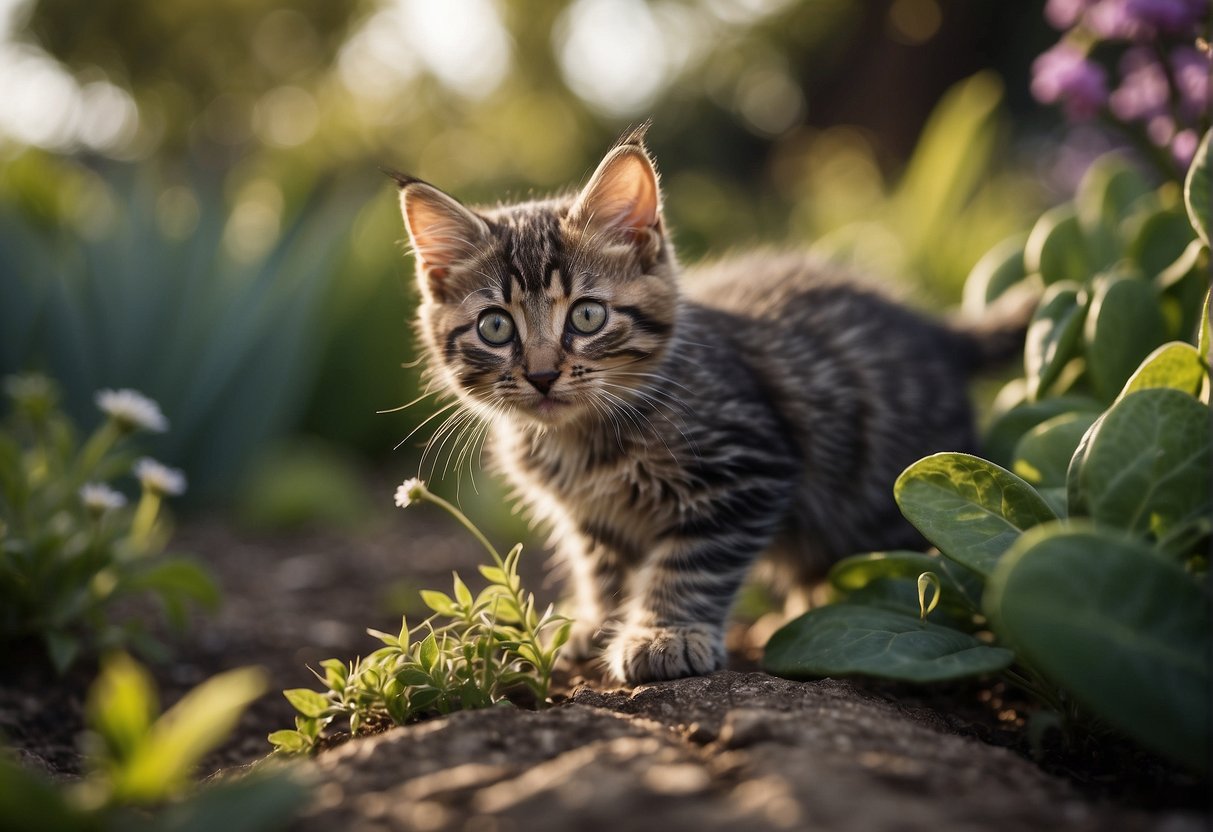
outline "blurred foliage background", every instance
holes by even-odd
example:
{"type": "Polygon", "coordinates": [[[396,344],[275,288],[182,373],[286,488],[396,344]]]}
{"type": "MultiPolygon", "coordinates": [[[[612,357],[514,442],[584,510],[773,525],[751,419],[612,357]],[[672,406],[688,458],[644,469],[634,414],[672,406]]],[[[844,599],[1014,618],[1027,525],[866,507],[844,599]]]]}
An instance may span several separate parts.
{"type": "Polygon", "coordinates": [[[1029,63],[1054,37],[1040,18],[1041,3],[974,3],[961,0],[305,0],[0,0],[0,374],[40,368],[62,380],[68,409],[87,426],[98,387],[134,387],[159,400],[174,426],[155,453],[191,473],[196,498],[221,502],[241,495],[249,522],[291,524],[315,515],[314,504],[340,517],[367,464],[395,479],[415,474],[424,430],[393,454],[392,447],[430,413],[428,404],[380,416],[418,393],[410,320],[415,297],[395,197],[379,166],[408,170],[473,203],[567,187],[583,181],[612,140],[626,125],[652,116],[651,144],[663,174],[668,217],[686,262],[758,243],[812,247],[896,281],[915,302],[937,307],[958,302],[963,279],[987,248],[1028,227],[1042,206],[1067,196],[1082,169],[1053,116],[1033,106],[1027,92],[1029,63]]]}

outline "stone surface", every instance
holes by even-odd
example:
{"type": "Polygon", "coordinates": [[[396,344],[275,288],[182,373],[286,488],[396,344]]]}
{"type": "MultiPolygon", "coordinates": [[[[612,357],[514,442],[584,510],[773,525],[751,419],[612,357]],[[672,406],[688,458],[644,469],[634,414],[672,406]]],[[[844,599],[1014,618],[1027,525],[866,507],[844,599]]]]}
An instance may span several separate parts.
{"type": "Polygon", "coordinates": [[[569,703],[538,713],[507,707],[463,713],[345,744],[304,765],[316,781],[314,801],[294,830],[490,830],[539,832],[611,830],[852,830],[866,832],[977,830],[1200,830],[1208,819],[1184,813],[1154,815],[1086,801],[1069,786],[1011,752],[951,733],[936,717],[888,704],[839,681],[793,682],[757,673],[726,672],[612,693],[578,690],[569,703]]]}

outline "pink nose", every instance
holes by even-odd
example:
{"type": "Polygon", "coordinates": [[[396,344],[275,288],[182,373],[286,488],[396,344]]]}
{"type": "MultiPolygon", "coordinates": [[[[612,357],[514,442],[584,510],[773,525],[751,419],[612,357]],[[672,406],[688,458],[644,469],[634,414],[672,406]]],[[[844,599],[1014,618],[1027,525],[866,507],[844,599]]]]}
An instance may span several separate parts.
{"type": "Polygon", "coordinates": [[[560,376],[560,371],[556,370],[533,372],[525,372],[524,376],[528,382],[540,392],[546,395],[550,390],[555,381],[560,376]]]}

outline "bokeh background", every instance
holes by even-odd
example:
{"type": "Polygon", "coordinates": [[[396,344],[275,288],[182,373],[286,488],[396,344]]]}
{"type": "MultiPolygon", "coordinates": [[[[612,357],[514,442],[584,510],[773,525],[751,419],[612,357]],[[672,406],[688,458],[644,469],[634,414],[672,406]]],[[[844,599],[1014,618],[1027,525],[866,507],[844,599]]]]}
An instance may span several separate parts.
{"type": "MultiPolygon", "coordinates": [[[[1058,37],[1041,19],[1042,2],[975,3],[970,0],[242,0],[0,0],[0,374],[39,369],[59,379],[69,411],[86,426],[96,422],[93,392],[102,387],[136,387],[161,403],[173,427],[151,450],[189,474],[194,503],[231,506],[254,524],[354,523],[365,500],[388,501],[391,490],[367,487],[415,475],[427,427],[393,450],[435,408],[431,401],[383,415],[418,395],[419,374],[410,325],[415,295],[393,188],[378,168],[408,170],[475,204],[582,183],[615,136],[628,125],[652,116],[650,140],[663,175],[669,221],[686,262],[759,243],[811,247],[880,275],[914,302],[937,308],[958,302],[964,277],[986,249],[1029,226],[1042,207],[1066,197],[1100,138],[1062,130],[1058,118],[1029,100],[1029,64],[1058,37]]],[[[478,476],[478,492],[464,485],[460,500],[496,505],[501,498],[478,476]]]]}

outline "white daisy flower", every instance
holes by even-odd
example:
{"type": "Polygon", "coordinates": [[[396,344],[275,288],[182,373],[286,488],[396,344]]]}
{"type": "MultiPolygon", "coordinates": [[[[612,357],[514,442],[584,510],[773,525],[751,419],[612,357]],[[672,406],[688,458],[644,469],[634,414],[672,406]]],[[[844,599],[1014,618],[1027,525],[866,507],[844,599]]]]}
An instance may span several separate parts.
{"type": "Polygon", "coordinates": [[[423,481],[418,478],[412,478],[402,483],[395,491],[395,506],[402,508],[406,508],[412,504],[421,500],[425,492],[425,485],[423,481]]]}
{"type": "Polygon", "coordinates": [[[186,489],[186,477],[182,471],[168,467],[150,458],[145,457],[136,462],[133,470],[135,475],[147,490],[158,495],[178,496],[184,493],[186,489]]]}
{"type": "Polygon", "coordinates": [[[100,515],[108,511],[118,509],[126,505],[127,499],[123,494],[102,483],[88,483],[80,488],[79,495],[86,509],[95,514],[100,515]]]}
{"type": "Polygon", "coordinates": [[[111,390],[99,390],[95,399],[97,406],[125,431],[142,430],[160,433],[167,431],[169,424],[159,406],[155,401],[132,389],[111,390]]]}

